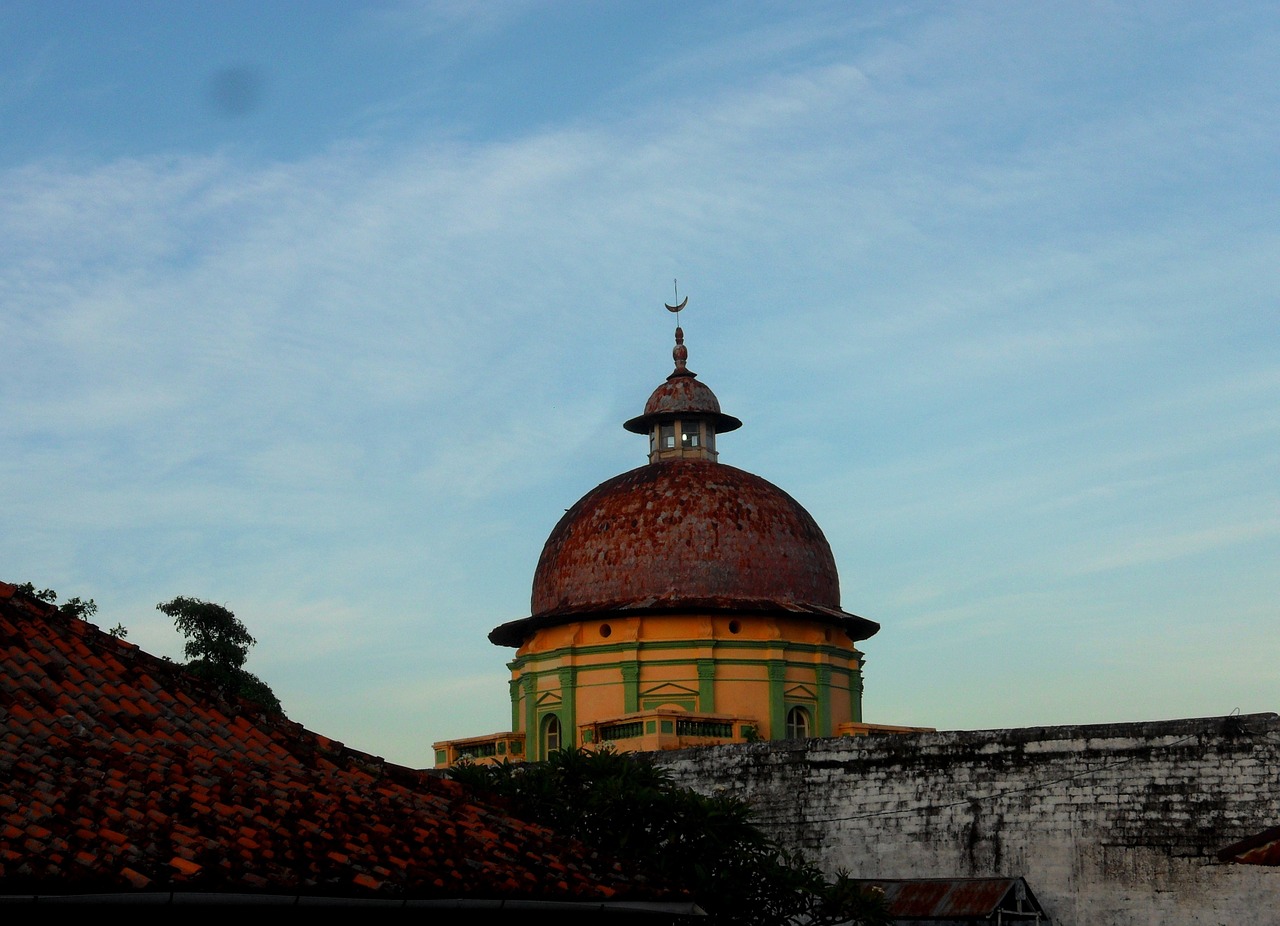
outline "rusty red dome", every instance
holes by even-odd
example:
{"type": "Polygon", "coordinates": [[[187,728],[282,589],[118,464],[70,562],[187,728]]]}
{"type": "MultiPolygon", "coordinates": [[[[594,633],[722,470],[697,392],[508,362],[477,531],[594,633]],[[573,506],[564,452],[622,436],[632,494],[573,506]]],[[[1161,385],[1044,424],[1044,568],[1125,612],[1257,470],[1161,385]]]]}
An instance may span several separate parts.
{"type": "Polygon", "coordinates": [[[562,517],[545,544],[534,576],[531,617],[501,625],[489,635],[494,644],[518,646],[534,630],[598,613],[688,610],[771,613],[804,615],[843,627],[855,641],[876,633],[878,624],[841,610],[838,572],[828,543],[813,517],[787,493],[762,478],[733,467],[705,460],[677,460],[646,465],[608,480],[590,492],[562,517]]]}

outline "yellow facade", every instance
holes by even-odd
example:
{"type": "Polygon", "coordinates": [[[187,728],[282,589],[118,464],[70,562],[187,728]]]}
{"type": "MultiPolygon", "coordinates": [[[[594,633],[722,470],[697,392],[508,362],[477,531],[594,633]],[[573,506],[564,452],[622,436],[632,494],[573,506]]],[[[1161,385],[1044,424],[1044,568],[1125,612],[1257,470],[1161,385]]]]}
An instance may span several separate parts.
{"type": "MultiPolygon", "coordinates": [[[[795,617],[682,613],[597,619],[541,629],[528,639],[511,662],[512,731],[525,737],[523,759],[538,760],[551,748],[610,745],[631,750],[805,736],[832,736],[842,726],[861,723],[861,654],[838,628],[795,617]]],[[[455,741],[455,750],[437,743],[445,766],[465,752],[467,741],[455,741]]],[[[475,761],[517,759],[510,749],[478,755],[473,748],[468,757],[475,761]]]]}

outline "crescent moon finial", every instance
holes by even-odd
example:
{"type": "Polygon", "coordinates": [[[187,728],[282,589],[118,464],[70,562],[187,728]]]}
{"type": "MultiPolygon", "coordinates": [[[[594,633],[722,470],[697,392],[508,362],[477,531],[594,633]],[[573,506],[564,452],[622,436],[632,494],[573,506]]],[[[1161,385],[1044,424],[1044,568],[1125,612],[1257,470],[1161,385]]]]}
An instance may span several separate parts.
{"type": "MultiPolygon", "coordinates": [[[[686,296],[683,301],[679,302],[677,305],[665,304],[665,307],[670,311],[674,313],[678,313],[687,305],[688,297],[686,296]]],[[[673,289],[674,287],[676,297],[678,298],[678,280],[673,280],[673,289]]]]}
{"type": "MultiPolygon", "coordinates": [[[[684,333],[679,323],[679,313],[686,307],[688,300],[687,296],[676,305],[664,304],[666,309],[677,315],[677,325],[675,331],[675,346],[673,350],[673,358],[675,362],[675,369],[672,376],[690,376],[694,375],[687,367],[688,351],[684,344],[684,333]]],[[[676,286],[676,294],[678,297],[678,281],[672,281],[676,286]]]]}

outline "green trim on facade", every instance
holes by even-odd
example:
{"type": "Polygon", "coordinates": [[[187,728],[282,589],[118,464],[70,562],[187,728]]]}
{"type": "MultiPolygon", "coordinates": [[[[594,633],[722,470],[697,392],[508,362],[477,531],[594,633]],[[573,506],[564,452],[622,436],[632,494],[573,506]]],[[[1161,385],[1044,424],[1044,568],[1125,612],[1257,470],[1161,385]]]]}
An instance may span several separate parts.
{"type": "Polygon", "coordinates": [[[642,700],[658,697],[686,697],[691,700],[696,699],[698,692],[695,688],[683,684],[675,680],[662,680],[639,692],[642,700]]]}
{"type": "MultiPolygon", "coordinates": [[[[578,672],[621,671],[625,682],[629,671],[634,671],[638,682],[640,662],[636,660],[582,664],[575,665],[578,672]]],[[[812,670],[819,665],[827,665],[833,673],[848,675],[859,670],[850,666],[784,658],[783,660],[789,668],[812,670]]],[[[775,655],[764,659],[754,659],[714,657],[710,661],[716,665],[718,676],[720,668],[730,666],[751,666],[756,667],[778,659],[775,655]]],[[[693,666],[702,661],[702,657],[647,660],[642,665],[652,667],[693,666]]],[[[544,669],[538,669],[528,666],[522,668],[522,677],[533,675],[543,677],[563,667],[558,665],[544,669]]],[[[768,648],[775,653],[782,647],[774,646],[768,648]]],[[[783,650],[790,655],[788,647],[783,650]]]]}
{"type": "MultiPolygon", "coordinates": [[[[588,689],[615,689],[620,685],[617,676],[609,672],[594,672],[587,669],[579,668],[577,690],[582,692],[588,689]]],[[[716,677],[715,682],[717,686],[739,683],[754,684],[765,684],[765,679],[754,675],[750,676],[727,671],[722,666],[716,677]]],[[[668,680],[671,684],[686,688],[695,699],[698,693],[698,680],[693,678],[691,666],[688,675],[668,680]]],[[[847,697],[847,689],[844,676],[837,676],[831,684],[833,697],[847,697]]],[[[812,666],[787,663],[788,672],[796,671],[812,670],[812,666]]],[[[804,697],[813,697],[816,690],[810,683],[804,697]]],[[[646,696],[642,691],[640,698],[646,696]]],[[[758,667],[762,664],[754,664],[758,667]]]]}
{"type": "Polygon", "coordinates": [[[696,665],[697,670],[699,695],[698,700],[698,710],[703,713],[715,713],[715,688],[714,683],[715,679],[716,663],[715,659],[698,659],[696,665]]]}
{"type": "MultiPolygon", "coordinates": [[[[634,656],[646,649],[694,649],[696,644],[679,642],[653,647],[624,644],[583,648],[603,652],[614,652],[634,658],[584,665],[554,665],[540,670],[534,667],[552,657],[514,659],[509,665],[520,677],[511,681],[513,730],[519,733],[522,716],[526,750],[531,760],[542,759],[541,724],[546,715],[556,713],[561,725],[561,747],[576,747],[578,738],[576,709],[579,689],[616,687],[621,676],[624,715],[671,705],[690,712],[715,713],[717,683],[766,683],[768,694],[767,729],[759,732],[774,740],[786,736],[786,717],[789,706],[803,706],[810,712],[813,736],[833,735],[832,697],[849,698],[851,720],[861,722],[862,673],[859,667],[847,665],[846,660],[861,660],[862,652],[835,647],[791,644],[781,641],[733,641],[736,657],[661,658],[642,662],[634,656]],[[646,693],[641,686],[642,669],[680,667],[682,675],[660,681],[646,693]],[[765,679],[747,677],[732,670],[746,668],[758,671],[764,667],[765,679]],[[822,653],[835,658],[837,664],[809,659],[822,653]],[[758,653],[761,658],[750,658],[749,653],[758,653]],[[787,685],[789,672],[794,680],[787,685]]],[[[568,648],[557,651],[563,655],[575,651],[568,648]]]]}
{"type": "MultiPolygon", "coordinates": [[[[639,685],[640,665],[638,661],[620,662],[611,667],[618,669],[622,676],[624,687],[624,713],[629,714],[637,712],[639,708],[639,685]]],[[[593,670],[597,667],[584,667],[584,670],[593,670]]]]}
{"type": "Polygon", "coordinates": [[[509,692],[511,704],[511,728],[513,732],[520,730],[520,715],[521,679],[512,678],[509,682],[509,692]]]}
{"type": "Polygon", "coordinates": [[[790,718],[791,711],[798,708],[804,712],[808,720],[808,735],[812,737],[818,735],[816,731],[815,702],[807,700],[788,700],[784,705],[784,727],[780,735],[773,737],[777,739],[787,738],[789,732],[785,724],[790,718]]]}
{"type": "Polygon", "coordinates": [[[537,681],[537,675],[523,675],[520,680],[523,688],[523,696],[525,711],[525,721],[524,728],[526,753],[530,759],[535,759],[537,755],[539,730],[537,724],[537,709],[535,696],[537,681]]]}
{"type": "Polygon", "coordinates": [[[563,711],[561,718],[562,727],[561,738],[561,748],[577,748],[576,699],[576,680],[577,672],[575,668],[570,666],[560,668],[558,675],[562,699],[563,711]]]}
{"type": "Polygon", "coordinates": [[[696,701],[692,698],[687,699],[666,697],[654,697],[652,698],[642,698],[641,710],[646,712],[672,706],[691,713],[696,712],[696,701]]]}
{"type": "Polygon", "coordinates": [[[533,749],[529,750],[529,760],[534,761],[539,761],[546,758],[550,751],[544,748],[545,726],[549,718],[555,717],[559,722],[560,734],[560,748],[564,746],[565,724],[564,719],[558,710],[547,710],[538,712],[537,723],[532,737],[533,743],[533,749]]]}
{"type": "Polygon", "coordinates": [[[767,663],[769,714],[770,729],[769,734],[769,739],[781,739],[785,737],[785,720],[786,708],[784,696],[784,687],[786,671],[785,661],[780,659],[769,659],[767,663]]]}
{"type": "Polygon", "coordinates": [[[664,650],[668,649],[685,650],[693,648],[704,648],[720,650],[751,650],[784,648],[790,651],[815,655],[827,655],[842,658],[862,658],[862,652],[854,648],[843,647],[830,644],[815,644],[772,641],[734,640],[715,638],[700,638],[695,640],[648,641],[561,647],[541,653],[522,655],[507,664],[510,669],[519,669],[532,662],[560,659],[570,656],[579,657],[613,652],[618,653],[664,650]]]}
{"type": "Polygon", "coordinates": [[[817,687],[815,709],[815,735],[823,737],[828,737],[832,735],[831,709],[831,680],[832,670],[830,665],[820,664],[815,667],[816,687],[817,687]]]}

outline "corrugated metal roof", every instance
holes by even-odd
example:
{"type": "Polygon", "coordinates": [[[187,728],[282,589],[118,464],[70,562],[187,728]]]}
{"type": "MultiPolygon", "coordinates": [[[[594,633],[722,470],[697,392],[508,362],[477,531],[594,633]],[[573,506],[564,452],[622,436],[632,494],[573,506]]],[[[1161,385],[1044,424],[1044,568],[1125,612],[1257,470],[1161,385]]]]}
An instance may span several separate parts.
{"type": "Polygon", "coordinates": [[[882,889],[891,917],[897,920],[987,920],[997,911],[1041,914],[1041,922],[1045,922],[1043,911],[1021,878],[975,878],[971,879],[944,879],[870,880],[861,882],[866,886],[882,889]]]}
{"type": "Polygon", "coordinates": [[[1225,848],[1218,853],[1218,858],[1225,862],[1275,867],[1280,866],[1280,826],[1275,826],[1261,832],[1225,848]]]}

